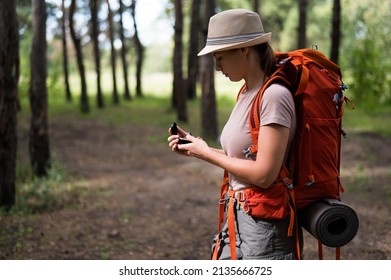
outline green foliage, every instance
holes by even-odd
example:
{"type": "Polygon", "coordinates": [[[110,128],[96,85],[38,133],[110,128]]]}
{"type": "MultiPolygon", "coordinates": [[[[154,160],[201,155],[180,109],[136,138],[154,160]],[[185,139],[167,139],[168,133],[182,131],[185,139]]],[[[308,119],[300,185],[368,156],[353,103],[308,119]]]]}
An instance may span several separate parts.
{"type": "Polygon", "coordinates": [[[51,59],[48,59],[47,68],[50,72],[50,75],[48,75],[47,80],[47,85],[48,91],[54,92],[58,92],[62,90],[64,82],[63,81],[63,71],[62,56],[61,52],[56,51],[62,47],[59,47],[60,41],[53,41],[53,44],[49,44],[48,47],[48,57],[51,59]]]}
{"type": "Polygon", "coordinates": [[[31,8],[32,2],[29,0],[18,0],[17,4],[17,8],[18,22],[20,33],[22,39],[27,32],[28,36],[31,32],[32,26],[32,13],[31,8]]]}
{"type": "Polygon", "coordinates": [[[24,96],[28,96],[29,89],[30,73],[30,57],[29,55],[31,47],[31,34],[25,34],[24,38],[20,40],[19,48],[20,58],[20,74],[18,86],[19,90],[19,95],[22,99],[24,96]]]}
{"type": "Polygon", "coordinates": [[[282,28],[279,42],[275,42],[274,38],[272,42],[274,48],[281,51],[287,51],[298,48],[297,47],[297,38],[296,34],[298,18],[298,12],[296,6],[295,8],[291,8],[287,10],[286,14],[286,18],[284,22],[283,28],[282,28]]]}
{"type": "MultiPolygon", "coordinates": [[[[369,103],[391,103],[391,62],[390,58],[391,42],[391,2],[387,0],[346,0],[341,2],[342,14],[340,60],[345,80],[350,88],[350,93],[356,100],[369,103]]],[[[291,0],[282,0],[280,1],[260,1],[260,11],[265,29],[273,33],[272,43],[276,50],[286,51],[296,48],[297,42],[298,8],[298,2],[291,0]]],[[[315,44],[328,56],[330,48],[331,20],[332,1],[317,0],[308,2],[307,33],[307,48],[315,44]]],[[[29,70],[29,59],[31,36],[31,2],[21,1],[18,5],[18,12],[20,24],[21,44],[21,56],[20,95],[28,94],[29,70]]],[[[146,50],[144,73],[168,72],[172,71],[172,41],[168,46],[156,45],[150,45],[146,50]]],[[[61,52],[62,47],[54,39],[48,42],[48,87],[54,91],[59,91],[58,85],[62,83],[61,52]]],[[[252,9],[253,1],[226,0],[217,1],[217,11],[233,8],[243,8],[252,9]]],[[[87,71],[93,71],[93,64],[91,46],[86,33],[83,47],[87,71]]],[[[184,1],[184,7],[186,27],[184,30],[184,40],[189,37],[187,33],[190,13],[191,1],[184,1]]],[[[109,69],[109,49],[102,47],[102,63],[105,69],[109,69]]],[[[74,56],[72,52],[71,42],[69,41],[70,52],[69,56],[71,75],[77,74],[74,56]]],[[[131,66],[135,61],[132,47],[130,43],[128,54],[131,66]]],[[[82,6],[79,12],[84,23],[89,14],[82,6]]],[[[77,93],[80,86],[76,79],[72,79],[77,82],[71,85],[71,89],[77,93]]],[[[172,2],[168,1],[166,5],[166,10],[173,10],[172,2]]],[[[117,73],[120,84],[122,80],[121,69],[117,73]]],[[[133,79],[134,67],[130,66],[131,73],[129,79],[133,79]]],[[[88,84],[88,91],[95,90],[95,86],[88,84]]],[[[162,15],[161,19],[168,20],[166,16],[162,15]]],[[[55,22],[52,15],[49,22],[55,22]]],[[[52,5],[50,9],[54,11],[56,7],[52,5]]]]}
{"type": "Polygon", "coordinates": [[[357,101],[364,101],[373,104],[377,104],[391,101],[390,89],[391,90],[390,64],[384,59],[382,52],[379,48],[380,46],[374,44],[372,39],[365,38],[357,41],[356,47],[352,50],[350,63],[351,65],[350,73],[351,73],[353,82],[350,88],[353,93],[357,101]]]}
{"type": "Polygon", "coordinates": [[[219,12],[221,10],[225,10],[233,8],[240,8],[251,9],[250,1],[251,3],[252,1],[234,0],[219,0],[221,1],[216,1],[217,8],[217,12],[219,12]]]}
{"type": "Polygon", "coordinates": [[[391,27],[390,23],[391,13],[391,3],[387,3],[383,1],[378,0],[376,1],[358,1],[350,6],[352,13],[348,23],[348,27],[351,32],[347,36],[349,44],[345,44],[343,49],[345,54],[344,61],[347,72],[351,79],[350,88],[356,100],[367,104],[373,107],[381,103],[391,103],[391,60],[389,59],[391,55],[390,48],[391,50],[391,27]],[[380,9],[377,7],[385,7],[380,9]]]}
{"type": "Polygon", "coordinates": [[[49,211],[60,208],[67,204],[71,204],[77,201],[79,194],[78,188],[81,187],[71,182],[69,173],[61,166],[59,162],[55,161],[48,173],[48,176],[43,178],[32,177],[31,168],[25,166],[23,162],[19,161],[17,165],[16,199],[16,203],[11,212],[24,213],[34,213],[44,211],[49,211]]]}

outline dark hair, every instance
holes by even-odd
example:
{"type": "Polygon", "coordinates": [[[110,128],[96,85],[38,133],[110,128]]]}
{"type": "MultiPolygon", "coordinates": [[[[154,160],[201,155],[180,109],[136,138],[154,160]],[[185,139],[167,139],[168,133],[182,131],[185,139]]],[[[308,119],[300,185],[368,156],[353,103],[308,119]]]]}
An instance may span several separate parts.
{"type": "Polygon", "coordinates": [[[267,43],[260,44],[253,47],[258,55],[260,60],[260,65],[263,70],[267,76],[269,76],[276,70],[275,59],[275,54],[273,49],[270,45],[270,44],[266,42],[267,43]]]}

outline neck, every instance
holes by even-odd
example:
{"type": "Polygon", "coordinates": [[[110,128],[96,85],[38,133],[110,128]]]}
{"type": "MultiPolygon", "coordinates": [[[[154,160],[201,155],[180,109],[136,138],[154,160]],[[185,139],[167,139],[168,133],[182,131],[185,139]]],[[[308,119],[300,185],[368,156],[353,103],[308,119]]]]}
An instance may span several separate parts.
{"type": "Polygon", "coordinates": [[[245,77],[245,81],[246,85],[248,91],[261,87],[265,82],[267,79],[267,77],[263,70],[260,68],[258,60],[253,59],[250,65],[249,64],[249,69],[247,77],[245,77]]]}
{"type": "Polygon", "coordinates": [[[245,80],[246,84],[246,88],[248,92],[249,91],[262,87],[265,82],[267,78],[266,75],[265,76],[263,72],[262,75],[259,75],[255,77],[252,79],[247,79],[245,80]]]}

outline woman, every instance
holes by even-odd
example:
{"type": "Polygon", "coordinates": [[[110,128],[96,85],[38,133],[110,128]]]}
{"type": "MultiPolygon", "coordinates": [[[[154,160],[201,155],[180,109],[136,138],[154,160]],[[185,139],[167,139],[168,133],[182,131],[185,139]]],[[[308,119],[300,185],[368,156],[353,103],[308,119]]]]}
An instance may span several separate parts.
{"type": "MultiPolygon", "coordinates": [[[[168,139],[171,150],[180,154],[199,158],[222,168],[228,173],[229,191],[233,193],[243,192],[248,199],[250,192],[257,197],[266,198],[276,189],[274,185],[278,177],[282,164],[287,160],[290,145],[294,136],[296,125],[295,107],[292,95],[285,86],[278,84],[272,84],[265,90],[260,105],[260,123],[257,154],[251,157],[242,152],[253,145],[248,121],[248,117],[252,102],[275,69],[274,52],[269,44],[271,33],[265,33],[259,14],[243,9],[232,9],[217,14],[210,18],[206,45],[198,55],[213,54],[216,64],[216,70],[221,72],[233,82],[244,80],[245,83],[230,117],[221,134],[221,150],[209,147],[207,143],[200,138],[196,138],[180,129],[177,135],[170,135],[168,139]],[[178,144],[180,136],[192,142],[188,144],[178,144]]],[[[214,257],[220,259],[234,258],[241,259],[296,259],[296,238],[287,234],[290,223],[289,203],[287,199],[279,199],[278,206],[285,213],[273,218],[274,213],[262,213],[262,206],[252,212],[261,211],[260,215],[249,215],[247,208],[233,198],[235,213],[235,230],[230,229],[227,222],[215,239],[214,250],[214,257]],[[231,248],[234,242],[237,250],[231,248]]]]}

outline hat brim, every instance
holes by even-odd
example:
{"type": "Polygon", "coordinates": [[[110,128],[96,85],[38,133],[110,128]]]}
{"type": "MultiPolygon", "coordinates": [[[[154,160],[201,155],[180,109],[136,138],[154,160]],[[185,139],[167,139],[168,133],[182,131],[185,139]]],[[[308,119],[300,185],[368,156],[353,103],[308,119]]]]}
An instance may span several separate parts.
{"type": "Polygon", "coordinates": [[[242,48],[253,46],[265,43],[270,41],[271,39],[271,32],[270,32],[263,35],[247,41],[243,42],[229,44],[215,45],[209,45],[207,44],[198,54],[198,56],[200,56],[219,51],[242,48]]]}

